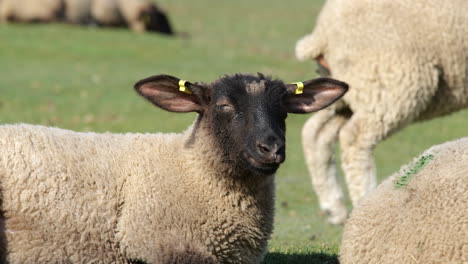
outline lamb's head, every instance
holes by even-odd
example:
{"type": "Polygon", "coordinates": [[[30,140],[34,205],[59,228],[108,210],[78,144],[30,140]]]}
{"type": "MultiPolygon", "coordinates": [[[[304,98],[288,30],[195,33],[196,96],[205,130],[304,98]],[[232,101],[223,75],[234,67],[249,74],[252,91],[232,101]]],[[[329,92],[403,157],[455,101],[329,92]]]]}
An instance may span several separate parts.
{"type": "Polygon", "coordinates": [[[285,158],[285,121],[288,113],[310,113],[326,107],[342,96],[347,90],[347,85],[342,82],[327,78],[321,78],[294,84],[285,84],[279,80],[273,80],[258,73],[258,76],[242,74],[237,74],[224,77],[210,84],[190,83],[171,76],[163,75],[154,76],[140,81],[135,84],[135,89],[143,96],[160,108],[174,112],[198,112],[199,116],[195,128],[209,130],[207,134],[212,135],[217,146],[221,151],[222,159],[240,168],[257,175],[269,175],[274,173],[285,158]]]}

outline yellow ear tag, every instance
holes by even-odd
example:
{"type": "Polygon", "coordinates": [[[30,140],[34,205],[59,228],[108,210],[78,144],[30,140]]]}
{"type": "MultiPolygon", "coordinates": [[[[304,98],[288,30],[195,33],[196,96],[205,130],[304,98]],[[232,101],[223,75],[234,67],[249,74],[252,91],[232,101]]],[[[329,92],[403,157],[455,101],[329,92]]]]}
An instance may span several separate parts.
{"type": "Polygon", "coordinates": [[[295,82],[291,84],[295,84],[297,85],[297,89],[295,90],[295,94],[302,94],[303,92],[304,84],[301,82],[295,82]]]}
{"type": "Polygon", "coordinates": [[[179,91],[183,92],[187,94],[192,94],[192,91],[188,88],[185,86],[185,83],[188,81],[184,80],[180,80],[178,84],[179,84],[179,91]]]}

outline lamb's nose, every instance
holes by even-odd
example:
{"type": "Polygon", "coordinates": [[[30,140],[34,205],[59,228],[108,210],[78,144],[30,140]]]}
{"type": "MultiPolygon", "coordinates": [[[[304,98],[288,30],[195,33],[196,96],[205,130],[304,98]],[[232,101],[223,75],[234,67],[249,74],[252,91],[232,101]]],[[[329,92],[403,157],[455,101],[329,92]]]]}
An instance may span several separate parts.
{"type": "Polygon", "coordinates": [[[263,142],[257,142],[257,148],[258,152],[262,155],[263,158],[266,163],[282,163],[284,160],[284,146],[281,145],[277,143],[267,144],[263,142]]]}

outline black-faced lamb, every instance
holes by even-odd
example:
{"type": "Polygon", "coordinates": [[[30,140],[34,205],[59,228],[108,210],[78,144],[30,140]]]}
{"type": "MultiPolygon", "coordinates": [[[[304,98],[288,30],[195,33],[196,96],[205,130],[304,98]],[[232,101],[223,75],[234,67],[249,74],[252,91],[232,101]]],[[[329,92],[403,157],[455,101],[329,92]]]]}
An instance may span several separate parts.
{"type": "Polygon", "coordinates": [[[172,112],[197,112],[198,116],[192,126],[182,133],[162,134],[140,134],[84,133],[48,127],[21,124],[0,126],[0,184],[1,204],[0,263],[124,263],[140,261],[146,263],[259,263],[263,259],[273,227],[274,205],[274,174],[285,158],[285,120],[288,113],[307,113],[319,110],[331,104],[347,91],[347,84],[332,79],[322,78],[289,85],[262,75],[237,74],[224,77],[210,84],[192,83],[167,75],[159,75],[142,80],[135,84],[136,91],[156,106],[172,112]]]}
{"type": "Polygon", "coordinates": [[[312,116],[303,126],[303,146],[313,185],[319,199],[321,210],[329,216],[328,220],[333,223],[341,223],[347,218],[347,210],[343,201],[343,192],[337,180],[334,158],[334,145],[339,139],[342,165],[353,206],[357,204],[365,194],[376,186],[376,171],[372,151],[378,143],[411,123],[448,114],[468,106],[468,5],[466,0],[440,1],[385,0],[379,1],[353,0],[327,0],[318,18],[316,26],[312,33],[301,39],[296,46],[296,55],[300,60],[317,59],[321,71],[328,69],[332,77],[348,82],[351,88],[349,93],[334,106],[312,116]]]}
{"type": "Polygon", "coordinates": [[[367,195],[353,211],[345,226],[340,252],[340,263],[344,264],[367,263],[392,264],[397,263],[405,264],[424,263],[468,263],[468,138],[463,138],[430,148],[410,164],[403,167],[400,171],[392,176],[367,195]]]}

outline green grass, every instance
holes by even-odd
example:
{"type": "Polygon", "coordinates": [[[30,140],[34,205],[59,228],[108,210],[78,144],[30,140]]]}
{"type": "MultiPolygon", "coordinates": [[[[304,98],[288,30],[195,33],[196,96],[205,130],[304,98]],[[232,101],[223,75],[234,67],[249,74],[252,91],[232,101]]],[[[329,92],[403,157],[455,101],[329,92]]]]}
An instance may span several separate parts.
{"type": "MultiPolygon", "coordinates": [[[[161,0],[157,2],[168,11],[176,31],[185,33],[183,37],[174,38],[151,34],[137,34],[121,29],[100,29],[57,24],[51,25],[0,25],[0,123],[14,123],[23,122],[56,126],[81,131],[144,132],[175,132],[184,130],[195,118],[195,114],[178,114],[165,112],[157,109],[137,96],[131,87],[135,81],[156,74],[166,73],[191,81],[212,81],[224,73],[247,72],[262,72],[282,79],[287,82],[302,81],[315,77],[315,67],[313,62],[299,63],[294,59],[294,45],[299,38],[310,32],[323,1],[294,0],[288,2],[277,0],[238,1],[180,0],[161,0]]],[[[275,226],[266,263],[335,263],[343,227],[328,225],[319,212],[316,197],[312,190],[303,157],[300,139],[300,130],[308,115],[290,115],[287,122],[287,160],[277,174],[277,205],[275,226]]],[[[410,126],[379,145],[375,152],[378,171],[380,181],[432,145],[466,135],[466,123],[468,112],[464,111],[450,116],[410,126]]]]}
{"type": "Polygon", "coordinates": [[[339,263],[336,252],[338,251],[337,246],[331,247],[323,245],[315,248],[299,247],[292,247],[286,250],[281,248],[278,252],[276,248],[270,247],[269,253],[267,254],[264,262],[270,264],[278,264],[299,263],[303,263],[312,264],[316,263],[325,264],[337,264],[339,263]]]}

